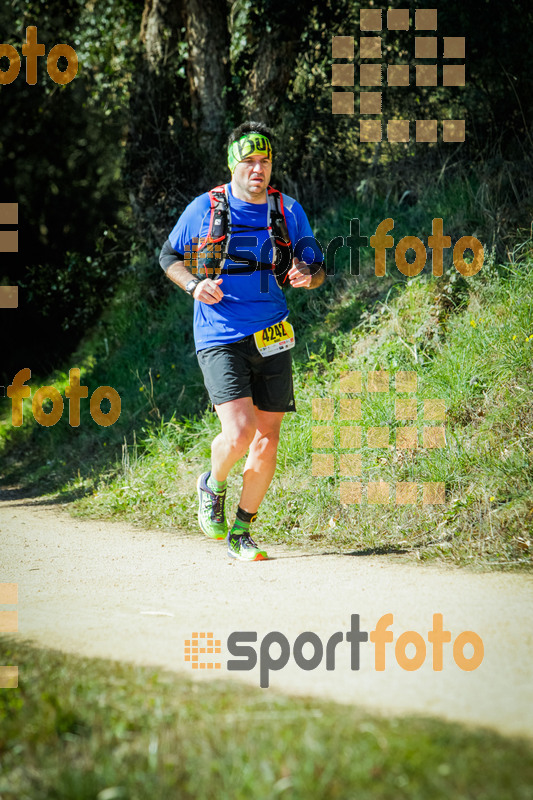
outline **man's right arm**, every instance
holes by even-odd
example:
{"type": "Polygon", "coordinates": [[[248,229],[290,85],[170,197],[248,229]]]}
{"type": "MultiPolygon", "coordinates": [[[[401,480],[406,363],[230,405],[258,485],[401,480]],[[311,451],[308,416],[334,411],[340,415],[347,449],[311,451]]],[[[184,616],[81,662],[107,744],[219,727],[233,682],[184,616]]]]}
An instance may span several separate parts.
{"type": "Polygon", "coordinates": [[[223,294],[218,284],[222,283],[222,277],[215,281],[210,279],[199,279],[186,267],[184,261],[180,259],[180,254],[174,251],[167,239],[160,255],[160,264],[170,279],[184,290],[192,280],[197,279],[198,283],[192,295],[197,300],[209,304],[214,304],[222,300],[223,294]],[[171,258],[175,258],[174,262],[171,258]]]}

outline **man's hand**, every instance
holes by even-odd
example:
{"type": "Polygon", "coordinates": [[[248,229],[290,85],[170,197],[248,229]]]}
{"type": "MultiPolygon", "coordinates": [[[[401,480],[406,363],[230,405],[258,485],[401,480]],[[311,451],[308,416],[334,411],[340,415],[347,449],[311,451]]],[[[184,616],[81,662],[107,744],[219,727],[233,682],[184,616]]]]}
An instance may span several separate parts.
{"type": "Polygon", "coordinates": [[[293,258],[293,265],[288,273],[290,285],[296,288],[302,288],[313,289],[318,287],[324,282],[325,276],[325,272],[322,266],[319,267],[315,264],[312,265],[313,269],[303,261],[299,261],[298,258],[293,258]]]}
{"type": "Polygon", "coordinates": [[[197,300],[210,305],[218,303],[224,297],[223,293],[219,287],[223,280],[222,277],[216,280],[206,279],[200,281],[194,291],[192,296],[197,300]]]}
{"type": "Polygon", "coordinates": [[[296,258],[293,258],[293,265],[289,271],[288,276],[291,286],[298,288],[310,288],[312,277],[310,269],[306,262],[300,261],[296,258]]]}

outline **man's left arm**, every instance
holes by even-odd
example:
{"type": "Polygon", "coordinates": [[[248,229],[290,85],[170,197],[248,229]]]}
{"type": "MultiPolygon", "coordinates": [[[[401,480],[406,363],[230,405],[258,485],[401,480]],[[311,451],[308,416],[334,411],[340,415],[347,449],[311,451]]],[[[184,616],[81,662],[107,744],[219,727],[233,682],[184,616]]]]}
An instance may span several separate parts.
{"type": "Polygon", "coordinates": [[[322,285],[325,279],[325,270],[323,264],[313,263],[309,265],[305,262],[294,257],[292,266],[288,273],[289,282],[293,288],[300,288],[315,289],[322,285]]]}
{"type": "Polygon", "coordinates": [[[288,278],[291,286],[298,288],[316,289],[323,284],[326,276],[323,251],[320,245],[315,238],[307,217],[302,207],[297,201],[293,201],[290,212],[294,246],[294,256],[292,265],[288,273],[288,278]]]}

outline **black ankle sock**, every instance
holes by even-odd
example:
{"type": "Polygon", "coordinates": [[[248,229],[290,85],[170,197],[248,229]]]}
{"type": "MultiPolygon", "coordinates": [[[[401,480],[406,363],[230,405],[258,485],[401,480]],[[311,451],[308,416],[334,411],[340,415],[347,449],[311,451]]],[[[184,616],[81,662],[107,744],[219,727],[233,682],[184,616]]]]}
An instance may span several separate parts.
{"type": "Polygon", "coordinates": [[[249,524],[253,522],[257,517],[257,512],[251,513],[244,510],[239,506],[236,513],[236,519],[249,524]]]}
{"type": "Polygon", "coordinates": [[[236,515],[235,523],[234,524],[230,531],[230,536],[236,536],[249,535],[250,524],[256,519],[258,513],[251,513],[244,511],[239,505],[236,515]]]}

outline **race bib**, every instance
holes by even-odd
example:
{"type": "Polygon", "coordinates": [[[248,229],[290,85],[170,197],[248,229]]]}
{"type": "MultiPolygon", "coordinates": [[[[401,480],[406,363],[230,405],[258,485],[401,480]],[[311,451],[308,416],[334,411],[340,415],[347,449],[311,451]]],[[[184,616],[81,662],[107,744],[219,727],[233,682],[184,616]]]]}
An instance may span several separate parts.
{"type": "Polygon", "coordinates": [[[286,320],[254,333],[254,338],[258,349],[261,355],[265,357],[293,348],[295,345],[295,340],[294,331],[291,324],[286,320]]]}

